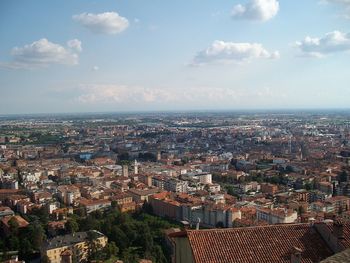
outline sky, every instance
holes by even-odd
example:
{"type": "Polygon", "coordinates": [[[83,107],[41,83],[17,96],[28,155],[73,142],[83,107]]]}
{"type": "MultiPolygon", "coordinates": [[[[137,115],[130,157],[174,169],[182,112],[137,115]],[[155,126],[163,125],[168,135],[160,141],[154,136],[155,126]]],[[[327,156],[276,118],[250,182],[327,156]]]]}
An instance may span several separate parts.
{"type": "Polygon", "coordinates": [[[229,1],[197,0],[150,1],[130,0],[0,0],[0,114],[92,112],[146,111],[280,109],[350,108],[350,0],[233,0],[229,1]]]}

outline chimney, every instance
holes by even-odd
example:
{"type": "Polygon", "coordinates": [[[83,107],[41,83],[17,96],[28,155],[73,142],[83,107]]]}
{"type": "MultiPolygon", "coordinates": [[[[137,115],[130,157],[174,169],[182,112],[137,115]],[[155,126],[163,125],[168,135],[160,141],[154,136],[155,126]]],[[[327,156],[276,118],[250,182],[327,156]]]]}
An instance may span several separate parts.
{"type": "Polygon", "coordinates": [[[182,224],[185,230],[189,230],[190,228],[190,223],[187,221],[181,221],[182,224]]]}
{"type": "Polygon", "coordinates": [[[291,254],[291,256],[290,263],[301,263],[301,262],[302,256],[301,258],[302,250],[300,248],[294,247],[293,248],[291,254]]]}
{"type": "Polygon", "coordinates": [[[197,218],[196,230],[199,230],[201,220],[199,219],[201,218],[197,218]]]}
{"type": "Polygon", "coordinates": [[[316,220],[314,219],[316,218],[309,218],[309,220],[308,220],[311,228],[312,227],[313,227],[316,220]]]}
{"type": "Polygon", "coordinates": [[[334,235],[338,240],[343,239],[344,239],[344,226],[341,220],[336,220],[333,225],[333,233],[334,235]]]}

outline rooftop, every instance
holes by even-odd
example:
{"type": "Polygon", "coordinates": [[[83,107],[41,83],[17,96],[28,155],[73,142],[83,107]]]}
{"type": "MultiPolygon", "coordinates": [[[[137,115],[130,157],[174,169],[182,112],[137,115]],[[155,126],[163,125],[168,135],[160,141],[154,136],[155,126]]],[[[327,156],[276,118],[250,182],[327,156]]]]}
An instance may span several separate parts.
{"type": "MultiPolygon", "coordinates": [[[[75,232],[77,233],[60,236],[57,236],[51,239],[48,239],[46,243],[44,245],[45,249],[48,250],[64,246],[69,246],[78,243],[83,242],[87,239],[88,235],[88,232],[75,232]]],[[[103,234],[95,230],[91,230],[93,231],[98,235],[95,235],[99,238],[104,236],[103,234]]]]}
{"type": "Polygon", "coordinates": [[[293,247],[298,247],[302,252],[302,263],[317,262],[330,256],[333,254],[321,236],[308,224],[287,224],[285,225],[272,225],[241,228],[225,229],[201,230],[191,230],[187,232],[188,237],[194,256],[195,262],[200,263],[208,262],[223,263],[231,262],[244,263],[261,263],[282,262],[289,263],[293,247]]]}

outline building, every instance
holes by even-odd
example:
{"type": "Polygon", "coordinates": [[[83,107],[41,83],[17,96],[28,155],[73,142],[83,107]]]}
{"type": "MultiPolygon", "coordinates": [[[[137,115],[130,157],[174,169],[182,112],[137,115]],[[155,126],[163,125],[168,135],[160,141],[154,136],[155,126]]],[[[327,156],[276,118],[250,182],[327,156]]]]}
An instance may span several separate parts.
{"type": "Polygon", "coordinates": [[[17,222],[18,226],[18,228],[26,228],[29,224],[25,219],[20,216],[16,215],[14,216],[7,216],[1,219],[1,223],[3,231],[4,231],[5,235],[7,235],[11,233],[11,220],[15,220],[17,222]]]}
{"type": "Polygon", "coordinates": [[[270,224],[284,224],[293,223],[297,222],[297,218],[298,218],[297,212],[291,209],[285,209],[279,208],[275,209],[263,208],[258,208],[256,209],[257,215],[257,220],[260,221],[265,221],[270,224]]]}
{"type": "Polygon", "coordinates": [[[195,177],[199,178],[199,182],[203,184],[212,184],[212,174],[208,173],[198,173],[200,174],[196,174],[195,177]]]}
{"type": "Polygon", "coordinates": [[[150,189],[128,189],[127,192],[129,194],[132,196],[134,202],[138,203],[142,203],[146,201],[147,202],[149,196],[158,192],[159,192],[159,189],[157,188],[152,188],[150,189]]]}
{"type": "Polygon", "coordinates": [[[177,220],[181,220],[181,210],[180,203],[172,198],[171,197],[171,192],[162,192],[150,196],[148,200],[149,200],[149,202],[152,207],[153,213],[157,215],[162,217],[166,217],[177,220]]]}
{"type": "Polygon", "coordinates": [[[165,176],[153,176],[151,180],[152,180],[152,186],[156,187],[162,190],[164,189],[165,185],[165,181],[166,181],[164,177],[165,176]]]}
{"type": "Polygon", "coordinates": [[[81,197],[81,194],[79,188],[73,185],[62,185],[57,187],[58,195],[58,196],[61,201],[62,202],[67,205],[72,205],[76,200],[76,199],[81,197]]]}
{"type": "Polygon", "coordinates": [[[278,186],[274,184],[267,183],[263,183],[259,186],[261,186],[261,191],[262,193],[266,193],[272,195],[274,195],[278,190],[278,186]]]}
{"type": "Polygon", "coordinates": [[[165,180],[164,186],[164,190],[173,192],[182,193],[187,193],[188,183],[188,181],[183,181],[178,179],[172,178],[171,179],[165,180]]]}
{"type": "Polygon", "coordinates": [[[110,200],[102,199],[87,199],[83,198],[79,200],[79,205],[83,207],[85,209],[85,213],[88,214],[95,211],[99,210],[103,210],[108,208],[111,207],[111,202],[110,200]]]}
{"type": "Polygon", "coordinates": [[[247,263],[310,263],[316,263],[350,247],[350,224],[336,223],[298,224],[274,225],[223,229],[196,230],[180,231],[169,234],[172,246],[172,250],[174,257],[174,262],[179,263],[207,263],[211,262],[220,263],[234,262],[247,263]]]}
{"type": "Polygon", "coordinates": [[[72,262],[79,262],[86,261],[88,257],[89,245],[89,239],[92,238],[96,245],[102,248],[106,246],[108,241],[106,236],[96,230],[92,230],[88,232],[79,232],[72,234],[60,236],[55,237],[46,241],[41,248],[41,257],[47,256],[51,263],[72,262]]]}
{"type": "Polygon", "coordinates": [[[10,208],[5,206],[0,206],[0,219],[7,216],[12,216],[14,215],[14,211],[10,208]]]}
{"type": "Polygon", "coordinates": [[[152,186],[152,177],[151,175],[139,174],[138,173],[138,177],[139,181],[143,183],[148,187],[152,186]]]}
{"type": "Polygon", "coordinates": [[[326,205],[328,208],[328,212],[343,213],[341,212],[348,211],[350,208],[350,198],[345,196],[334,196],[336,197],[332,197],[326,200],[326,205]]]}
{"type": "Polygon", "coordinates": [[[217,193],[221,191],[221,187],[220,184],[219,184],[213,183],[215,184],[207,185],[207,188],[210,193],[217,193]]]}
{"type": "Polygon", "coordinates": [[[120,193],[120,194],[115,195],[110,198],[111,201],[116,203],[122,213],[123,212],[134,211],[136,208],[136,204],[133,200],[132,196],[129,194],[124,193],[120,193]]]}
{"type": "Polygon", "coordinates": [[[333,192],[333,184],[330,182],[320,182],[318,185],[318,189],[322,192],[326,193],[327,194],[332,194],[333,192]]]}
{"type": "Polygon", "coordinates": [[[216,204],[218,205],[212,204],[214,205],[181,205],[182,210],[181,212],[184,220],[188,221],[193,224],[199,222],[201,226],[207,227],[211,228],[220,226],[221,227],[232,227],[235,220],[241,218],[241,212],[237,209],[233,207],[222,205],[224,204],[216,204]]]}
{"type": "Polygon", "coordinates": [[[122,168],[122,176],[124,177],[128,177],[128,165],[123,165],[122,168]]]}

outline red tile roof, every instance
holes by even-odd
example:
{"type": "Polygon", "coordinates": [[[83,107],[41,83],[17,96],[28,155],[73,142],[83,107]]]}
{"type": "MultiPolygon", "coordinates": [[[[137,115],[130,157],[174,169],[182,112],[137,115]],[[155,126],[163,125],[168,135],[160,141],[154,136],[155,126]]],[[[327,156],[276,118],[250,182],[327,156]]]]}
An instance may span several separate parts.
{"type": "Polygon", "coordinates": [[[301,248],[302,252],[302,263],[318,262],[332,255],[332,252],[319,234],[308,224],[287,224],[285,225],[274,225],[227,229],[199,230],[190,230],[187,232],[189,241],[193,252],[194,259],[196,263],[226,263],[230,262],[239,263],[270,263],[274,262],[289,263],[293,247],[301,248]]]}
{"type": "MultiPolygon", "coordinates": [[[[350,248],[350,224],[348,223],[343,223],[343,240],[342,238],[341,243],[343,247],[344,248],[350,248]]],[[[334,233],[334,223],[328,223],[327,226],[331,233],[334,233]]]]}
{"type": "Polygon", "coordinates": [[[28,226],[29,224],[25,219],[20,216],[16,215],[17,216],[9,216],[5,217],[0,221],[8,228],[10,228],[9,221],[13,218],[17,221],[19,229],[20,228],[24,228],[28,226]]]}

